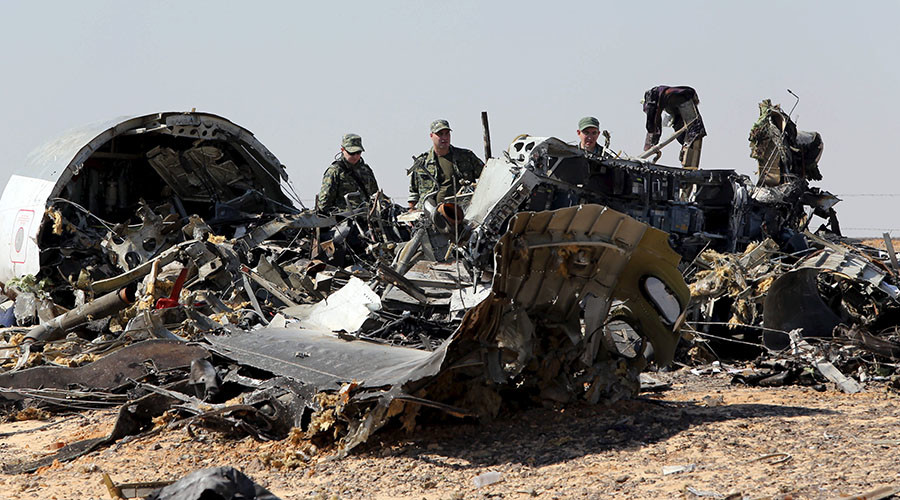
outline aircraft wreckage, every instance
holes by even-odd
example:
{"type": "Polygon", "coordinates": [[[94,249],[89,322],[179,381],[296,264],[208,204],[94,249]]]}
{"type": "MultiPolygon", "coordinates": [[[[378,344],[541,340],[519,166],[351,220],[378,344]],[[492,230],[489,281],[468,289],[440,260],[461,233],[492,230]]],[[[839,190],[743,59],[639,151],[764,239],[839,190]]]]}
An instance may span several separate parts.
{"type": "Polygon", "coordinates": [[[129,435],[151,431],[166,411],[179,415],[170,425],[205,423],[267,440],[295,436],[342,456],[390,421],[409,429],[440,416],[490,418],[503,409],[526,405],[607,402],[637,394],[643,369],[665,366],[683,351],[682,332],[703,348],[706,334],[747,340],[765,330],[765,347],[792,349],[850,326],[857,344],[882,357],[900,352],[891,341],[868,332],[891,324],[900,292],[884,257],[841,243],[831,194],[809,186],[822,144],[796,131],[787,115],[768,103],[751,138],[761,163],[760,183],[733,171],[672,168],[619,154],[592,155],[554,138],[519,137],[499,158],[489,158],[477,185],[465,187],[449,201],[408,212],[379,193],[358,209],[326,215],[294,206],[284,167],[249,131],[219,116],[203,113],[163,113],[116,120],[72,132],[33,153],[23,173],[12,178],[1,199],[0,246],[9,256],[0,267],[5,296],[0,394],[7,413],[36,405],[52,409],[121,407],[115,429],[106,437],[71,444],[38,461],[5,465],[7,471],[32,471],[55,460],[69,460],[129,435]],[[816,235],[806,230],[814,214],[829,220],[816,235]],[[787,301],[812,312],[808,319],[783,310],[787,301]]]}

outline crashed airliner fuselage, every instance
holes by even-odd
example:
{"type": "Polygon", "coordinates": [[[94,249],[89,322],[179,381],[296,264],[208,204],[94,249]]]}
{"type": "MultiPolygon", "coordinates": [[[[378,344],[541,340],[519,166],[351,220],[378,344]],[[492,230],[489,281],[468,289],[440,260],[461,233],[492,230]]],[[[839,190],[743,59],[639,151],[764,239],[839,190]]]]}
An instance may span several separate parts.
{"type": "MultiPolygon", "coordinates": [[[[142,279],[139,301],[123,330],[168,339],[178,338],[165,325],[186,324],[216,351],[241,365],[270,372],[304,386],[300,414],[330,415],[345,423],[339,436],[346,450],[361,442],[394,415],[413,422],[420,408],[431,407],[459,415],[493,416],[507,398],[549,402],[613,400],[637,392],[637,374],[651,362],[666,364],[673,358],[691,296],[678,267],[682,256],[691,259],[705,248],[731,252],[764,235],[791,245],[819,194],[799,184],[757,187],[733,171],[668,168],[637,159],[592,156],[555,138],[519,137],[500,158],[490,158],[473,192],[453,197],[458,205],[425,203],[425,213],[404,215],[413,238],[401,246],[388,237],[399,224],[395,210],[376,208],[327,216],[296,210],[282,188],[284,167],[248,131],[220,117],[203,113],[163,113],[105,123],[48,145],[31,157],[32,177],[15,176],[0,201],[4,214],[0,240],[7,238],[10,261],[0,266],[0,281],[28,273],[56,279],[57,290],[107,292],[142,279]],[[343,242],[332,228],[338,221],[366,244],[351,252],[355,264],[337,268],[328,259],[343,242]],[[154,286],[164,266],[175,283],[171,296],[161,298],[154,286]],[[331,394],[342,393],[338,405],[311,399],[309,394],[331,394]],[[166,322],[166,308],[179,309],[166,322]]],[[[52,334],[59,335],[76,321],[60,321],[52,334]]]]}
{"type": "MultiPolygon", "coordinates": [[[[107,121],[72,130],[36,150],[28,157],[25,167],[10,179],[0,201],[0,281],[29,274],[38,275],[42,268],[59,266],[64,279],[77,280],[80,269],[72,266],[89,267],[93,262],[71,262],[85,255],[88,246],[103,244],[120,269],[130,269],[147,261],[170,245],[165,234],[157,228],[165,225],[154,209],[161,204],[170,204],[170,212],[181,219],[197,213],[213,224],[235,222],[251,213],[270,212],[297,212],[281,188],[281,181],[287,178],[284,167],[249,131],[221,117],[212,114],[168,112],[107,121]],[[92,242],[87,236],[60,246],[59,237],[67,221],[100,238],[92,242]],[[140,212],[140,220],[132,220],[136,210],[142,203],[149,206],[140,212]],[[114,227],[101,227],[110,222],[114,227]]],[[[106,275],[115,273],[107,268],[106,275]]]]}

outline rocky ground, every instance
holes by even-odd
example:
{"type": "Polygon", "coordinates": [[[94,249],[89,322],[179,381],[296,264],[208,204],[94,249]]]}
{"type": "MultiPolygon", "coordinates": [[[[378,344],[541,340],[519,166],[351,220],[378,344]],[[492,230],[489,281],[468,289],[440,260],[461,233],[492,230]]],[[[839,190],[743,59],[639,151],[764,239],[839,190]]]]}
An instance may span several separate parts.
{"type": "MultiPolygon", "coordinates": [[[[470,422],[424,427],[409,435],[399,431],[380,433],[366,446],[339,462],[317,457],[294,468],[274,467],[293,447],[288,441],[264,443],[197,428],[191,433],[183,429],[119,443],[66,464],[58,464],[30,475],[0,475],[0,499],[110,499],[100,477],[105,471],[117,482],[175,480],[197,469],[223,465],[234,466],[282,498],[358,499],[593,498],[756,498],[801,499],[854,497],[885,486],[900,486],[897,452],[900,442],[898,395],[884,385],[869,384],[864,392],[848,395],[830,387],[823,393],[805,387],[755,388],[731,385],[728,374],[697,375],[681,370],[653,375],[673,388],[609,407],[576,406],[563,409],[537,409],[506,415],[487,425],[470,422]],[[476,488],[473,480],[486,472],[499,472],[500,482],[476,488]]],[[[114,410],[56,416],[48,421],[33,420],[1,424],[0,461],[6,463],[50,453],[62,444],[107,433],[115,417],[114,410]]]]}

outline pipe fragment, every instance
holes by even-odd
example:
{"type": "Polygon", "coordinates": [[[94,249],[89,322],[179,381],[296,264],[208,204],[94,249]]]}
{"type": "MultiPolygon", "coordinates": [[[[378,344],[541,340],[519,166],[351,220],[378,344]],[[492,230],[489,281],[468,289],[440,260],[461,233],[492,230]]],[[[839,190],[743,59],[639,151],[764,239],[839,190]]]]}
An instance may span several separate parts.
{"type": "Polygon", "coordinates": [[[117,291],[109,293],[69,311],[31,329],[22,342],[28,343],[38,341],[56,340],[68,331],[87,322],[108,317],[126,308],[134,302],[137,285],[133,283],[117,291]]]}

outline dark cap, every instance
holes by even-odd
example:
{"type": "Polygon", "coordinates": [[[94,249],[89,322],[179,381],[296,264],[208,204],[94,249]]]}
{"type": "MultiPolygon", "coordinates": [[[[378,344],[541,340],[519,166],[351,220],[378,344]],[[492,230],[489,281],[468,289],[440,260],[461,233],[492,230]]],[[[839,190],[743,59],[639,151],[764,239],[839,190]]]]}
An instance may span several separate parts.
{"type": "Polygon", "coordinates": [[[442,130],[452,130],[450,126],[448,121],[444,119],[439,119],[432,122],[430,128],[431,133],[436,133],[442,130]]]}
{"type": "Polygon", "coordinates": [[[343,149],[350,153],[363,152],[364,150],[362,143],[362,139],[359,135],[350,133],[343,136],[341,145],[343,149]]]}
{"type": "Polygon", "coordinates": [[[591,127],[600,128],[600,123],[598,119],[594,117],[588,116],[580,119],[578,123],[578,130],[583,131],[587,128],[591,127]]]}

